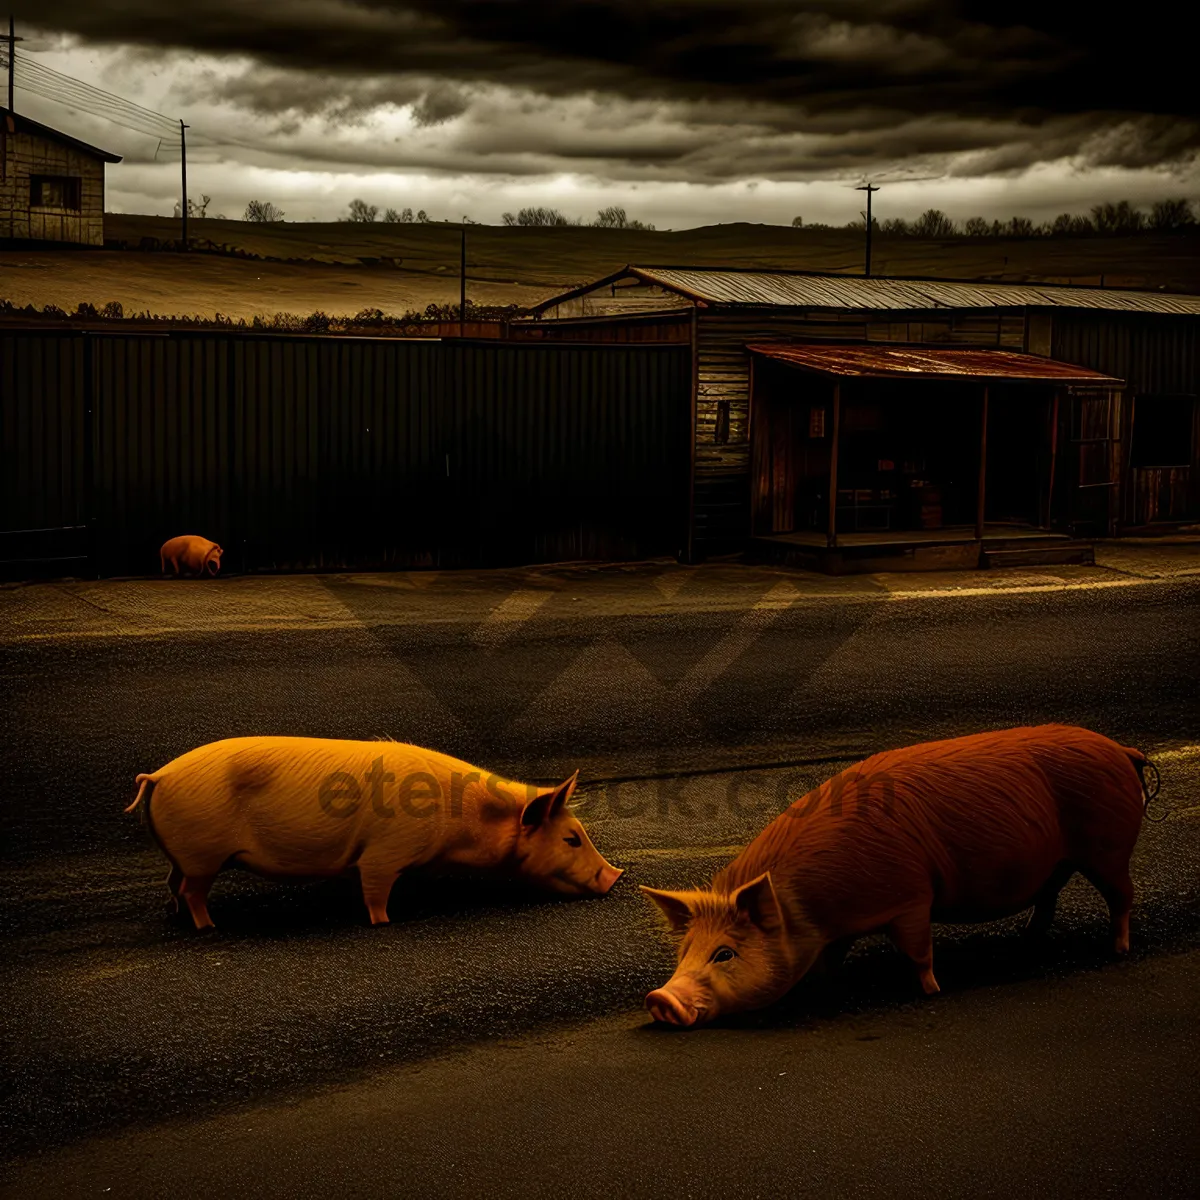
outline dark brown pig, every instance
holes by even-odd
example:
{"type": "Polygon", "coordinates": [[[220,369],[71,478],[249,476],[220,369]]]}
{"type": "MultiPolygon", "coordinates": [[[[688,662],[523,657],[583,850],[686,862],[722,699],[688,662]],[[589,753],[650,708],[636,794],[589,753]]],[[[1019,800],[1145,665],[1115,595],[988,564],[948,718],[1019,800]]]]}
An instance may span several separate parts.
{"type": "Polygon", "coordinates": [[[400,871],[428,867],[457,867],[515,877],[567,895],[604,895],[622,873],[604,860],[567,804],[576,785],[576,775],[550,789],[514,783],[438,752],[392,741],[350,741],[292,737],[243,737],[204,745],[137,779],[138,793],[126,812],[138,810],[172,867],[166,881],[176,904],[182,899],[198,929],[213,926],[205,899],[218,872],[235,865],[272,879],[308,879],[356,873],[372,924],[386,923],[388,898],[400,871]]]}
{"type": "Polygon", "coordinates": [[[975,735],[880,753],[838,775],[794,803],[715,877],[710,890],[672,892],[643,888],[681,936],[677,969],[668,984],[646,996],[647,1009],[660,1021],[686,1026],[773,1003],[799,981],[824,952],[835,958],[858,936],[881,930],[914,962],[925,993],[939,991],[933,971],[931,922],[982,922],[1033,908],[1030,929],[1043,930],[1053,919],[1058,892],[1077,870],[1099,890],[1109,906],[1116,952],[1128,951],[1132,886],[1128,866],[1143,816],[1142,754],[1080,727],[1047,725],[975,735]]]}

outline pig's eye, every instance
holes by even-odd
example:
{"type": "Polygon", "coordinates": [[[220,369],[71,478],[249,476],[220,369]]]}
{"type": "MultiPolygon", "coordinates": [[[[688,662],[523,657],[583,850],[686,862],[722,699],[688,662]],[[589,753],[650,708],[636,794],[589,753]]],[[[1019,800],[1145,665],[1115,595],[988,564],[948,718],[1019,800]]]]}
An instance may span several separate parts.
{"type": "Polygon", "coordinates": [[[714,963],[721,963],[729,961],[736,957],[735,951],[729,947],[724,946],[717,949],[713,955],[710,961],[714,963]]]}
{"type": "Polygon", "coordinates": [[[577,833],[573,833],[563,838],[563,841],[567,844],[573,847],[579,847],[582,843],[580,836],[577,833]]]}

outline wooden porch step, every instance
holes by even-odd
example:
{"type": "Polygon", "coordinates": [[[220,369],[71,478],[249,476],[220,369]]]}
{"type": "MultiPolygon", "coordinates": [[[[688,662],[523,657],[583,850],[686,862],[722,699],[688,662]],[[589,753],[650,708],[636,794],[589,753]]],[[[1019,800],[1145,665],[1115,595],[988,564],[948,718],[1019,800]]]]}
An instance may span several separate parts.
{"type": "Polygon", "coordinates": [[[1021,548],[985,548],[982,555],[982,565],[989,568],[998,567],[1018,567],[1073,564],[1090,565],[1094,563],[1094,546],[1092,542],[1069,540],[1043,544],[1033,543],[1021,548]]]}

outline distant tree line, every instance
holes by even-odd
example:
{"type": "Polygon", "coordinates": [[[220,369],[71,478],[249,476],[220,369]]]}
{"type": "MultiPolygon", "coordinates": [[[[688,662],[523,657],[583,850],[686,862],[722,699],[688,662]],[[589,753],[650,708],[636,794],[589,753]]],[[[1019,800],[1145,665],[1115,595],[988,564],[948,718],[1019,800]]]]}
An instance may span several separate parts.
{"type": "MultiPolygon", "coordinates": [[[[1020,215],[1003,221],[974,216],[959,224],[940,209],[930,208],[912,222],[903,218],[873,219],[872,230],[885,236],[931,239],[1002,237],[1026,238],[1173,233],[1196,229],[1200,222],[1193,204],[1185,198],[1156,201],[1148,211],[1136,207],[1126,200],[1094,205],[1089,214],[1062,213],[1051,221],[1038,224],[1020,215]]],[[[593,222],[568,217],[558,209],[538,206],[502,213],[504,226],[541,227],[578,226],[653,231],[656,226],[629,217],[624,207],[612,206],[600,210],[593,222]]],[[[385,208],[380,216],[380,208],[356,197],[341,220],[352,223],[435,223],[425,210],[385,208]]],[[[253,200],[247,205],[243,219],[248,222],[271,223],[282,221],[285,213],[271,202],[253,200]]],[[[792,227],[819,230],[838,228],[863,230],[865,217],[841,227],[818,223],[805,224],[799,215],[792,220],[792,227]]],[[[210,197],[204,196],[199,204],[189,199],[189,216],[205,217],[210,197]]],[[[468,217],[462,217],[463,224],[479,224],[468,217]]]]}
{"type": "MultiPolygon", "coordinates": [[[[1089,215],[1064,213],[1049,221],[1038,224],[1028,218],[1016,216],[1006,221],[972,217],[960,224],[938,209],[930,208],[914,221],[897,218],[872,221],[872,230],[886,236],[943,239],[958,237],[1061,237],[1107,235],[1129,235],[1143,233],[1174,233],[1195,229],[1200,222],[1191,203],[1184,198],[1155,202],[1148,211],[1137,208],[1128,201],[1099,204],[1092,208],[1089,215]]],[[[805,225],[801,217],[796,217],[791,224],[796,228],[827,229],[836,227],[822,224],[805,225]]],[[[864,218],[847,224],[844,228],[862,230],[866,224],[864,218]]]]}
{"type": "MultiPolygon", "coordinates": [[[[625,209],[619,206],[610,206],[599,211],[594,221],[585,223],[582,218],[569,218],[557,209],[542,207],[523,208],[516,213],[504,212],[501,222],[507,226],[530,226],[537,227],[590,225],[594,227],[653,231],[655,226],[629,217],[625,209]]],[[[415,212],[409,206],[401,210],[391,207],[384,209],[381,215],[379,206],[357,198],[350,202],[347,212],[339,220],[351,223],[371,223],[377,221],[388,223],[435,223],[424,209],[415,212]]],[[[282,220],[284,213],[272,203],[254,200],[245,209],[244,221],[270,223],[282,220]]],[[[463,216],[462,224],[480,224],[468,216],[463,216]]]]}
{"type": "Polygon", "coordinates": [[[595,221],[585,222],[581,217],[569,218],[559,210],[542,207],[523,208],[516,213],[506,212],[502,214],[502,223],[507,226],[543,227],[554,226],[581,226],[588,225],[592,227],[652,231],[656,226],[629,217],[625,209],[619,206],[611,206],[598,211],[595,221]]]}

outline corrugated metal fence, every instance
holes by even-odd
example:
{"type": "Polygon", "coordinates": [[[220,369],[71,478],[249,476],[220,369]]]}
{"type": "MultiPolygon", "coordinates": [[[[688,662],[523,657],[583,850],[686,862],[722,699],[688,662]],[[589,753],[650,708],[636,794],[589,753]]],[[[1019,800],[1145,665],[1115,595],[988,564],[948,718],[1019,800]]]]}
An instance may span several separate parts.
{"type": "Polygon", "coordinates": [[[677,553],[685,542],[688,466],[690,355],[686,346],[590,346],[195,333],[106,335],[48,332],[0,333],[0,500],[0,553],[9,574],[59,560],[62,573],[141,573],[158,571],[157,546],[178,533],[201,533],[225,546],[224,569],[269,570],[513,563],[677,553]]]}

